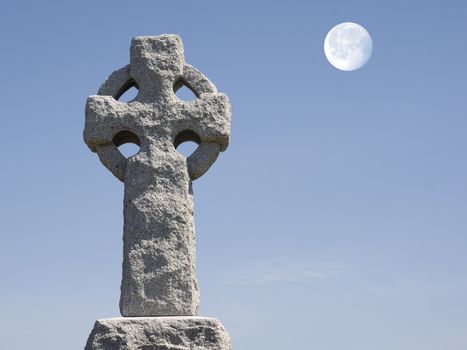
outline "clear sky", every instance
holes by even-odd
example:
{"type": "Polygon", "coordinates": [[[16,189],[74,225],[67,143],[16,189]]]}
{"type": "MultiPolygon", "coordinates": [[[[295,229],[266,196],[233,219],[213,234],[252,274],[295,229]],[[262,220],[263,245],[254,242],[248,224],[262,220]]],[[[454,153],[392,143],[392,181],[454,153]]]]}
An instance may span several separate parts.
{"type": "Polygon", "coordinates": [[[23,1],[3,1],[0,16],[1,127],[0,218],[0,349],[62,350],[83,348],[96,318],[117,316],[122,256],[122,186],[82,141],[85,101],[112,71],[128,63],[131,37],[179,32],[184,42],[186,61],[201,70],[230,98],[233,108],[231,144],[207,174],[194,183],[196,207],[198,276],[201,290],[201,315],[219,317],[231,335],[234,350],[283,349],[355,350],[467,350],[467,112],[467,5],[466,1],[340,1],[23,1]],[[347,21],[359,22],[372,34],[374,54],[366,66],[354,72],[339,72],[325,60],[322,43],[331,26],[347,21]]]}

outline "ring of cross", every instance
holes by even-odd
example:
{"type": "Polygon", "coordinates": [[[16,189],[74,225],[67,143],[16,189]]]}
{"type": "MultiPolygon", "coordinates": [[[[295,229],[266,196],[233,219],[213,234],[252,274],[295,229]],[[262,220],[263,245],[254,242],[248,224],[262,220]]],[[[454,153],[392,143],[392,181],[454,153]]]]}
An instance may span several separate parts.
{"type": "MultiPolygon", "coordinates": [[[[188,141],[192,141],[198,143],[198,147],[187,159],[187,166],[190,179],[194,180],[202,176],[216,160],[221,150],[220,145],[215,142],[206,142],[199,139],[196,135],[182,133],[174,140],[174,147],[177,148],[179,144],[188,141]]],[[[117,178],[123,181],[125,166],[127,159],[118,149],[121,144],[133,141],[122,138],[120,142],[100,145],[96,146],[96,152],[101,160],[117,178]]],[[[174,93],[180,88],[185,85],[198,97],[204,93],[216,93],[217,89],[205,75],[190,65],[185,63],[182,77],[174,84],[174,93]]],[[[130,74],[130,66],[128,65],[112,73],[110,77],[103,83],[98,91],[97,95],[111,96],[117,100],[127,91],[131,88],[135,87],[135,83],[130,74]]]]}

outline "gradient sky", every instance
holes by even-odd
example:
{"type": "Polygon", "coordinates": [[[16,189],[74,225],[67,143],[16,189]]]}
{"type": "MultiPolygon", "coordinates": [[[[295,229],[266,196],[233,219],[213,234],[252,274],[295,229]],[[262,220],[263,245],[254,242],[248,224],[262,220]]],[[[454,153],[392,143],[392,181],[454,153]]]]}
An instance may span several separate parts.
{"type": "Polygon", "coordinates": [[[201,290],[201,315],[219,317],[231,335],[234,350],[285,350],[294,348],[328,350],[465,350],[467,346],[467,112],[467,3],[463,1],[352,1],[346,0],[314,1],[4,1],[0,12],[2,120],[0,190],[0,350],[47,350],[82,349],[96,319],[117,316],[122,256],[122,184],[104,167],[82,141],[85,101],[112,71],[128,63],[131,37],[179,32],[184,42],[186,61],[205,73],[231,100],[233,108],[231,144],[206,175],[194,183],[196,207],[198,276],[201,290]],[[330,27],[345,21],[359,22],[371,33],[374,45],[373,56],[366,66],[356,72],[341,72],[332,67],[323,55],[323,41],[330,27]]]}

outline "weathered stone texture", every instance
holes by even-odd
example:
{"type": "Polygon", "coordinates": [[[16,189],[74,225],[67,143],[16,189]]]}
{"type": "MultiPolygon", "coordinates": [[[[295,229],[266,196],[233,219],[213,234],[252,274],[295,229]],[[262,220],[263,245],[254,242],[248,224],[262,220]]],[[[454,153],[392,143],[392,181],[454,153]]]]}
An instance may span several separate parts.
{"type": "Polygon", "coordinates": [[[85,350],[206,350],[231,350],[230,338],[224,328],[218,320],[212,318],[190,317],[159,317],[155,318],[118,318],[97,320],[87,342],[85,350]]]}
{"type": "Polygon", "coordinates": [[[99,90],[99,94],[88,98],[86,109],[85,141],[92,151],[96,152],[104,165],[125,184],[124,203],[124,254],[120,309],[123,316],[193,316],[198,314],[199,294],[195,273],[195,235],[193,213],[194,208],[191,182],[205,173],[228,144],[230,129],[230,105],[226,95],[216,92],[215,86],[203,75],[193,67],[185,63],[181,39],[175,35],[164,35],[155,37],[137,37],[132,40],[130,65],[114,72],[99,90]],[[200,147],[187,159],[175,150],[183,141],[195,141],[200,147]],[[127,141],[140,145],[139,153],[127,159],[116,148],[127,141]],[[182,85],[189,87],[199,97],[194,101],[183,101],[177,98],[174,91],[182,85]],[[118,101],[119,97],[132,86],[138,87],[138,93],[134,100],[127,103],[118,101]]]}

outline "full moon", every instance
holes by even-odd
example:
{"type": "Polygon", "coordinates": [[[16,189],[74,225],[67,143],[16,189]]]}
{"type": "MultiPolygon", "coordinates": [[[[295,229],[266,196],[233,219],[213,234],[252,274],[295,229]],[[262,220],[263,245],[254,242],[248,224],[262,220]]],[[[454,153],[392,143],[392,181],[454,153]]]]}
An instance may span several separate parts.
{"type": "Polygon", "coordinates": [[[324,51],[327,59],[337,69],[345,71],[353,71],[359,69],[367,63],[371,56],[373,46],[371,36],[365,28],[358,24],[350,22],[346,22],[337,25],[330,30],[325,39],[324,44],[324,51]]]}

